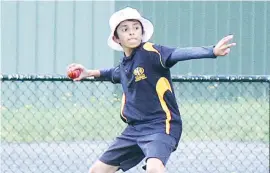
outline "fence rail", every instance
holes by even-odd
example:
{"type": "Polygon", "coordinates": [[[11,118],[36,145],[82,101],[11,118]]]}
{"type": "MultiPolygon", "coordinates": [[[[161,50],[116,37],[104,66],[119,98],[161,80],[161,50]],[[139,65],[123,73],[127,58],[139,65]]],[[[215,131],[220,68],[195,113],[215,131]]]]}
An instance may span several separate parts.
{"type": "MultiPolygon", "coordinates": [[[[171,80],[178,82],[270,82],[270,76],[268,75],[230,75],[232,76],[226,75],[180,75],[174,76],[173,74],[173,79],[171,80]]],[[[1,81],[71,81],[71,79],[63,75],[29,75],[17,74],[7,75],[3,74],[5,75],[0,75],[1,81]]],[[[92,78],[89,78],[81,80],[84,81],[107,81],[103,79],[102,80],[97,78],[96,79],[92,78]]]]}
{"type": "MultiPolygon", "coordinates": [[[[97,79],[86,79],[80,82],[73,82],[64,76],[46,75],[1,75],[1,172],[8,173],[20,172],[27,173],[31,172],[48,173],[63,173],[86,172],[92,164],[121,132],[127,126],[120,120],[119,113],[122,92],[121,86],[97,79]]],[[[229,173],[264,173],[269,172],[269,141],[270,91],[270,76],[173,76],[173,85],[183,122],[183,134],[178,148],[172,155],[167,166],[167,172],[171,173],[194,172],[208,173],[212,172],[229,173]]],[[[140,165],[130,170],[131,173],[142,172],[140,165]]]]}

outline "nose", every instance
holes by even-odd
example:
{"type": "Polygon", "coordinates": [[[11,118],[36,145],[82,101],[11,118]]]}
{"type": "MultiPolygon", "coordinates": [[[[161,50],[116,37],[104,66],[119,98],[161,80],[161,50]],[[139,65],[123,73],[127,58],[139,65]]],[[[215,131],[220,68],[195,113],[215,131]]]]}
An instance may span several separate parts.
{"type": "Polygon", "coordinates": [[[130,37],[131,35],[135,35],[133,34],[135,33],[133,29],[131,29],[129,33],[130,37]]]}

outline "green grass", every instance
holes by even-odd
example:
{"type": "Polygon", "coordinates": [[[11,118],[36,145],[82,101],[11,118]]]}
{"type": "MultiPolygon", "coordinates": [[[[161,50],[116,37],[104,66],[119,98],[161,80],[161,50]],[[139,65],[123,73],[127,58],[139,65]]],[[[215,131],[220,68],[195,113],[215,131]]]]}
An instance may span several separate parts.
{"type": "MultiPolygon", "coordinates": [[[[1,141],[14,142],[20,142],[63,141],[86,140],[104,140],[111,139],[120,134],[126,125],[122,121],[119,116],[120,106],[120,101],[116,101],[118,102],[113,106],[107,103],[96,102],[91,106],[81,106],[68,103],[56,108],[52,108],[38,107],[34,105],[25,105],[19,109],[1,107],[1,141]]],[[[200,102],[196,101],[192,102],[187,102],[179,104],[183,122],[183,128],[182,141],[207,140],[218,140],[251,141],[269,142],[269,107],[268,102],[260,100],[245,100],[234,102],[224,102],[220,101],[200,102]]]]}
{"type": "Polygon", "coordinates": [[[269,142],[269,106],[266,101],[254,100],[244,100],[246,101],[228,102],[210,102],[200,103],[184,104],[180,106],[182,111],[181,111],[183,123],[183,140],[220,140],[251,141],[256,141],[269,142]]]}

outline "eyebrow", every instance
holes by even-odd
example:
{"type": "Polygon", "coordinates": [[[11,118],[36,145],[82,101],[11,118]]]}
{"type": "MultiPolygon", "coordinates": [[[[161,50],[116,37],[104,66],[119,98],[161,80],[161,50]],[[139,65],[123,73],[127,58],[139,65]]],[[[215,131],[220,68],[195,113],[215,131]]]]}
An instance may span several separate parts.
{"type": "MultiPolygon", "coordinates": [[[[137,22],[132,24],[134,25],[132,26],[139,25],[139,22],[137,22]]],[[[129,26],[127,25],[120,25],[120,28],[129,26]]]]}

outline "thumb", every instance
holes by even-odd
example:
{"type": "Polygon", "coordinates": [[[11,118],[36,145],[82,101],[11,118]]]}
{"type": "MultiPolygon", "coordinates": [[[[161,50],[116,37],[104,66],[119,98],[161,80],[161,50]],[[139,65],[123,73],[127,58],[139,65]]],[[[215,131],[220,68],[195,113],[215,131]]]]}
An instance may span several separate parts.
{"type": "Polygon", "coordinates": [[[83,77],[81,75],[77,78],[73,79],[73,81],[79,81],[83,79],[83,77]]]}

